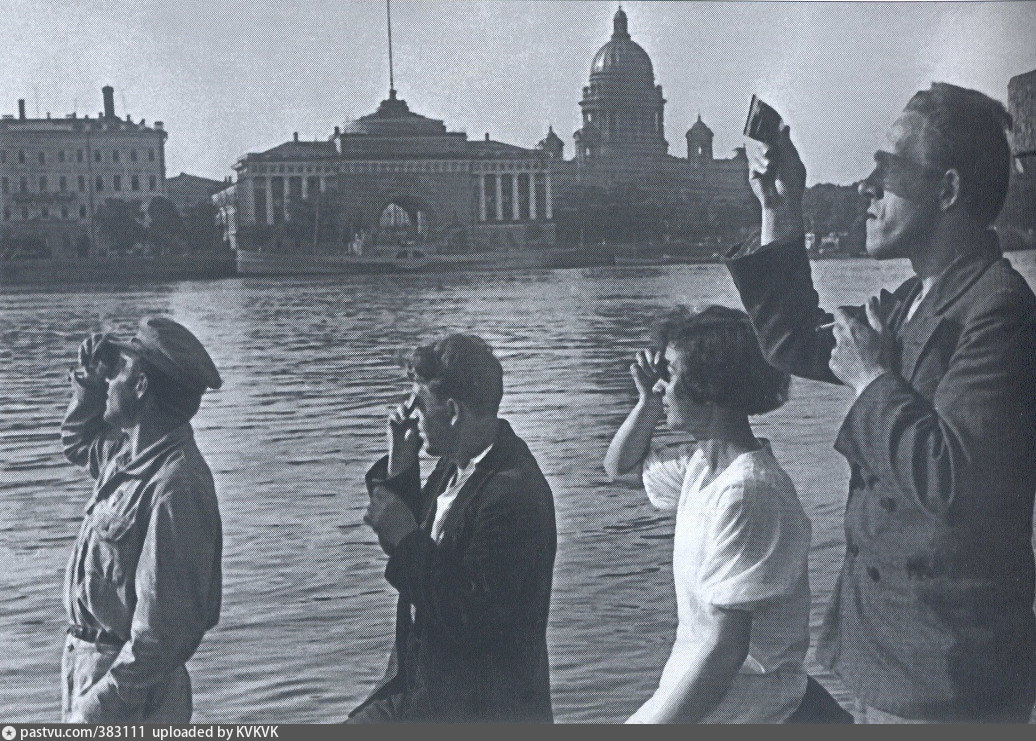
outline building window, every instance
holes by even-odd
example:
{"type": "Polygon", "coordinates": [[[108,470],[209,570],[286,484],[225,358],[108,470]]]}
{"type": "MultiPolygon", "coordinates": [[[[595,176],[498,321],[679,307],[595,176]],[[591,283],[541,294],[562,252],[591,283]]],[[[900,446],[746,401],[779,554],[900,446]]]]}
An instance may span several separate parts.
{"type": "Polygon", "coordinates": [[[19,178],[19,188],[20,192],[28,192],[28,178],[24,176],[19,178]]]}
{"type": "Polygon", "coordinates": [[[9,208],[5,208],[4,211],[4,220],[7,221],[11,219],[11,212],[9,208]]]}
{"type": "Polygon", "coordinates": [[[95,185],[95,189],[98,193],[104,189],[103,180],[102,176],[96,176],[95,185]]]}
{"type": "Polygon", "coordinates": [[[61,149],[58,153],[58,156],[59,162],[64,163],[65,161],[65,151],[61,149]]]}
{"type": "Polygon", "coordinates": [[[79,210],[79,214],[81,219],[85,219],[87,215],[87,209],[85,205],[81,205],[79,210]]]}
{"type": "Polygon", "coordinates": [[[59,179],[59,191],[67,191],[67,177],[63,175],[59,179]]]}
{"type": "Polygon", "coordinates": [[[113,175],[113,190],[117,191],[121,191],[121,175],[113,175]]]}
{"type": "Polygon", "coordinates": [[[155,158],[155,154],[154,149],[149,149],[148,152],[148,161],[150,162],[154,162],[155,158]]]}
{"type": "Polygon", "coordinates": [[[131,162],[136,162],[137,160],[137,152],[135,149],[131,149],[129,154],[131,162]]]}
{"type": "Polygon", "coordinates": [[[320,192],[320,180],[319,176],[311,176],[307,178],[307,193],[311,199],[315,194],[320,192]]]}
{"type": "Polygon", "coordinates": [[[149,190],[153,192],[157,189],[157,183],[156,176],[152,175],[149,178],[149,190]]]}
{"type": "Polygon", "coordinates": [[[22,220],[28,220],[29,218],[29,211],[27,207],[22,207],[21,212],[21,216],[22,220]]]}
{"type": "Polygon", "coordinates": [[[46,219],[50,218],[49,217],[49,208],[46,206],[42,206],[41,209],[41,218],[46,219]]]}
{"type": "Polygon", "coordinates": [[[78,149],[80,150],[77,150],[77,162],[83,163],[84,159],[84,152],[82,149],[78,149]]]}
{"type": "Polygon", "coordinates": [[[46,163],[46,159],[45,154],[42,150],[38,154],[38,163],[40,164],[44,164],[46,163]]]}
{"type": "Polygon", "coordinates": [[[139,176],[137,175],[131,175],[131,189],[134,191],[139,191],[140,187],[139,176]]]}
{"type": "Polygon", "coordinates": [[[78,188],[79,192],[85,192],[86,186],[85,176],[79,174],[78,179],[78,188]]]}
{"type": "Polygon", "coordinates": [[[66,221],[69,217],[69,214],[68,209],[66,206],[62,206],[61,209],[61,215],[62,219],[66,219],[66,221]]]}
{"type": "Polygon", "coordinates": [[[5,194],[9,192],[9,187],[10,185],[8,177],[3,177],[0,181],[0,189],[5,194]]]}
{"type": "Polygon", "coordinates": [[[7,161],[7,151],[5,150],[0,150],[0,164],[5,164],[7,161]]]}
{"type": "Polygon", "coordinates": [[[302,177],[298,176],[292,176],[288,178],[288,195],[289,201],[297,203],[302,197],[302,177]]]}
{"type": "Polygon", "coordinates": [[[18,156],[19,164],[25,164],[25,154],[24,150],[19,150],[18,152],[18,156]]]}
{"type": "Polygon", "coordinates": [[[44,176],[39,177],[39,192],[48,192],[48,187],[47,178],[44,176]]]}
{"type": "Polygon", "coordinates": [[[120,154],[119,150],[116,149],[112,151],[112,161],[116,163],[120,161],[120,154]]]}
{"type": "Polygon", "coordinates": [[[102,158],[101,151],[99,150],[94,150],[94,158],[96,162],[100,162],[102,158]]]}

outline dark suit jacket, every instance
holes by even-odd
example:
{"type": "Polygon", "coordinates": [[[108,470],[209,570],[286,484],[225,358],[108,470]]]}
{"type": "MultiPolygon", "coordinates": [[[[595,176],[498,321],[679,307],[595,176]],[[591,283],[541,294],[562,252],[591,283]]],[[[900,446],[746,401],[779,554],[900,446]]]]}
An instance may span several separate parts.
{"type": "MultiPolygon", "coordinates": [[[[846,556],[820,640],[818,655],[866,705],[905,717],[951,720],[989,720],[1026,716],[1033,703],[1036,626],[1033,613],[1034,569],[1031,527],[1036,479],[1036,298],[1023,279],[1001,255],[993,232],[941,275],[908,322],[904,316],[921,283],[916,277],[879,298],[891,343],[889,354],[892,370],[875,380],[852,405],[834,444],[851,465],[850,490],[845,514],[846,556]]],[[[727,263],[770,362],[800,376],[837,383],[827,364],[834,344],[832,332],[814,329],[830,317],[819,309],[802,241],[774,245],[727,263]]]]}
{"type": "Polygon", "coordinates": [[[459,492],[447,514],[438,544],[429,536],[437,496],[448,486],[453,467],[441,459],[422,490],[417,467],[386,480],[387,457],[377,462],[367,475],[368,487],[384,484],[409,504],[423,527],[404,538],[390,554],[385,578],[399,591],[395,647],[385,682],[354,714],[372,702],[382,701],[396,720],[433,722],[480,722],[487,721],[552,722],[552,714],[546,634],[557,538],[552,492],[531,452],[506,421],[500,420],[497,440],[459,492]]]}

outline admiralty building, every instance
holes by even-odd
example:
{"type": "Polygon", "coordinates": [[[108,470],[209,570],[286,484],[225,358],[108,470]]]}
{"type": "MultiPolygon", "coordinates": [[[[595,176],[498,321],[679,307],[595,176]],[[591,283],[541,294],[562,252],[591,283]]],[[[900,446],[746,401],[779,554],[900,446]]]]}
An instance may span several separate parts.
{"type": "Polygon", "coordinates": [[[686,134],[686,156],[670,155],[665,129],[665,99],[648,54],[630,35],[627,16],[621,8],[615,13],[611,37],[592,58],[588,83],[581,92],[582,125],[571,137],[575,156],[566,160],[565,143],[551,128],[534,148],[483,139],[469,139],[464,132],[450,131],[444,122],[415,113],[393,88],[374,112],[338,127],[324,140],[308,141],[295,137],[267,151],[247,154],[235,164],[235,184],[215,196],[232,246],[267,251],[347,251],[357,254],[371,254],[409,244],[432,244],[446,252],[479,252],[530,249],[554,244],[558,237],[558,206],[588,195],[601,198],[624,188],[633,188],[641,197],[681,204],[704,220],[718,208],[752,210],[754,202],[747,184],[747,161],[742,148],[726,159],[714,157],[713,134],[700,117],[686,134]]]}

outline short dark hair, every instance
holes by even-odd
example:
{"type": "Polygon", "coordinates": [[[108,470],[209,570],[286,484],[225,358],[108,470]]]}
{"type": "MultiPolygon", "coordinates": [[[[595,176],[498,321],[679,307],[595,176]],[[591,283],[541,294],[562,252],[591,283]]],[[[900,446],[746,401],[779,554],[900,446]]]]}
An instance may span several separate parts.
{"type": "Polygon", "coordinates": [[[937,135],[925,137],[925,155],[931,165],[941,168],[958,170],[961,180],[961,196],[965,210],[983,226],[988,226],[999,215],[1007,194],[1011,167],[1011,154],[1007,134],[1012,128],[1012,118],[1002,103],[978,91],[935,81],[930,89],[917,92],[907,104],[905,111],[919,113],[937,135]]]}
{"type": "Polygon", "coordinates": [[[439,399],[453,399],[464,403],[481,413],[497,413],[503,394],[503,373],[501,363],[494,355],[491,347],[481,338],[474,335],[457,333],[445,337],[433,343],[420,346],[413,351],[407,362],[407,369],[410,379],[426,386],[439,399]]]}
{"type": "Polygon", "coordinates": [[[790,375],[766,363],[750,319],[745,312],[716,304],[696,311],[680,305],[664,313],[653,323],[651,332],[655,350],[664,351],[669,345],[681,354],[681,376],[675,380],[677,392],[699,403],[709,403],[753,415],[766,413],[782,406],[788,399],[790,375]]]}

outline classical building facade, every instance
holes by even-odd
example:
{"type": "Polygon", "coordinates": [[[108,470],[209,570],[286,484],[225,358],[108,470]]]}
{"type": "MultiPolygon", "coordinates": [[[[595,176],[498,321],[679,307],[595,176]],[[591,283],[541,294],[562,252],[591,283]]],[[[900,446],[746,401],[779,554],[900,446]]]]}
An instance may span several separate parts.
{"type": "Polygon", "coordinates": [[[614,15],[612,36],[592,57],[588,84],[583,88],[580,103],[583,124],[573,135],[575,150],[573,160],[564,160],[563,142],[551,129],[537,147],[547,155],[558,192],[580,187],[605,188],[631,185],[654,194],[658,199],[683,203],[706,219],[718,210],[754,212],[756,206],[747,182],[748,164],[743,147],[736,148],[730,158],[716,158],[713,149],[713,133],[700,117],[685,134],[686,156],[671,156],[665,128],[665,100],[662,85],[656,84],[653,63],[648,53],[631,37],[626,14],[620,7],[614,15]]]}
{"type": "Polygon", "coordinates": [[[24,100],[18,100],[18,114],[0,117],[0,225],[0,250],[8,257],[22,255],[64,257],[84,257],[105,253],[104,239],[94,219],[99,207],[108,199],[145,202],[155,195],[165,195],[165,166],[164,145],[167,135],[160,121],[150,126],[127,115],[123,120],[115,115],[113,87],[102,88],[104,110],[95,118],[70,114],[62,118],[27,118],[24,100]]]}
{"type": "Polygon", "coordinates": [[[264,250],[350,251],[357,255],[395,250],[408,245],[433,245],[441,251],[472,252],[519,249],[553,243],[552,183],[545,153],[490,140],[469,140],[463,132],[448,131],[444,122],[414,113],[392,88],[376,111],[339,127],[325,140],[303,141],[296,134],[293,139],[264,152],[247,154],[234,165],[237,175],[233,189],[215,195],[224,223],[237,225],[227,241],[237,247],[264,250]]]}

